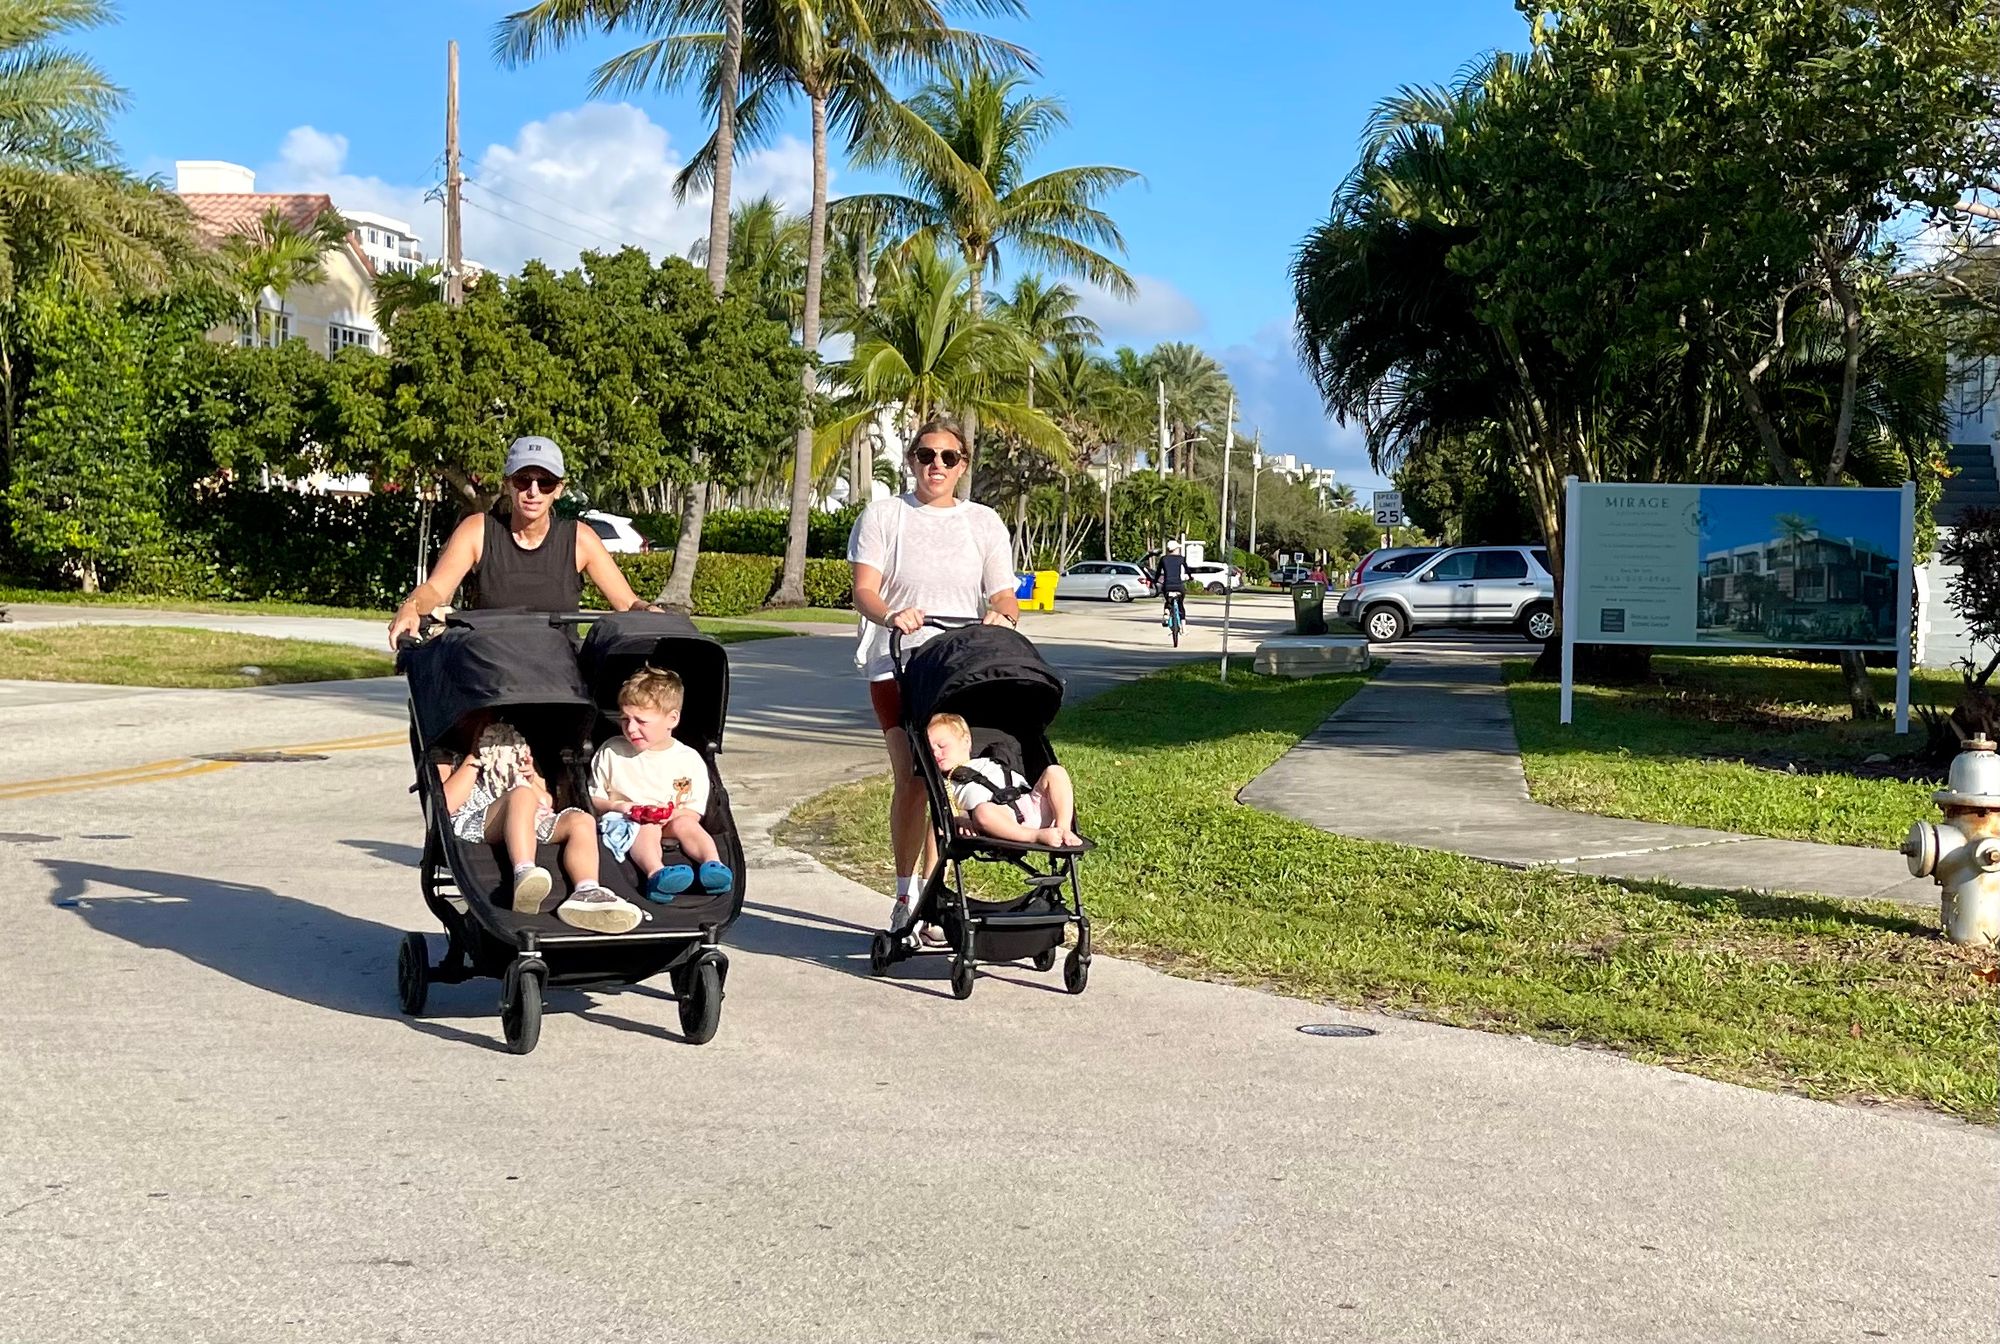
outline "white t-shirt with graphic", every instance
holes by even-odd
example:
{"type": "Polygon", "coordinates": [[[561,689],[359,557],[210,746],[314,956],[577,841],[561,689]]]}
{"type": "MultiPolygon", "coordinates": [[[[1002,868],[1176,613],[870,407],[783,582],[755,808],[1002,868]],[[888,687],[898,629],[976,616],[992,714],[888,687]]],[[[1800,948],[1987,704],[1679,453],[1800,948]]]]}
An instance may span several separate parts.
{"type": "Polygon", "coordinates": [[[589,785],[591,794],[617,803],[662,806],[672,803],[703,815],[709,794],[709,775],[705,761],[692,747],[677,741],[661,749],[641,752],[622,736],[606,741],[593,758],[589,785]]]}
{"type": "MultiPolygon", "coordinates": [[[[954,501],[948,506],[921,506],[913,493],[872,501],[856,521],[849,538],[848,560],[876,568],[883,576],[881,592],[890,612],[916,607],[928,616],[951,620],[977,620],[985,613],[989,595],[1015,589],[1018,581],[1012,567],[1011,541],[1005,524],[992,508],[968,501],[954,501]]],[[[869,680],[885,680],[893,676],[889,627],[861,618],[855,663],[869,680]]],[[[928,626],[903,640],[903,648],[911,651],[940,632],[928,626]]]]}

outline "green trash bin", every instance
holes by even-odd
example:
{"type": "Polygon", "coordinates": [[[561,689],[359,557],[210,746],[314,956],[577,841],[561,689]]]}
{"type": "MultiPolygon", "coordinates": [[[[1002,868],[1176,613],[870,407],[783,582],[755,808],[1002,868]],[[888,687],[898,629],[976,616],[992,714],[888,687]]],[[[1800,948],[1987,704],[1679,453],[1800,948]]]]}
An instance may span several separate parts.
{"type": "Polygon", "coordinates": [[[1292,588],[1295,632],[1300,635],[1325,635],[1328,631],[1324,611],[1326,583],[1310,581],[1296,584],[1292,588]]]}

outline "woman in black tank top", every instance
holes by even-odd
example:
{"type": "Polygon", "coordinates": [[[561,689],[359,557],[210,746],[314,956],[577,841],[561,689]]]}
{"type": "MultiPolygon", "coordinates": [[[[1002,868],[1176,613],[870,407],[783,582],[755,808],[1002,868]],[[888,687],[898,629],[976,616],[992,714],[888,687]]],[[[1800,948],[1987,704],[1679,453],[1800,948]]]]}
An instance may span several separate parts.
{"type": "Polygon", "coordinates": [[[392,620],[389,635],[392,650],[401,635],[415,632],[421,615],[445,603],[462,583],[469,583],[466,606],[483,609],[506,607],[555,612],[578,611],[584,574],[590,576],[613,611],[656,606],[636,596],[596,532],[553,514],[553,505],[563,486],[563,460],[558,446],[544,437],[517,439],[506,457],[504,495],[511,507],[505,517],[489,512],[461,520],[425,582],[412,591],[392,620]]]}

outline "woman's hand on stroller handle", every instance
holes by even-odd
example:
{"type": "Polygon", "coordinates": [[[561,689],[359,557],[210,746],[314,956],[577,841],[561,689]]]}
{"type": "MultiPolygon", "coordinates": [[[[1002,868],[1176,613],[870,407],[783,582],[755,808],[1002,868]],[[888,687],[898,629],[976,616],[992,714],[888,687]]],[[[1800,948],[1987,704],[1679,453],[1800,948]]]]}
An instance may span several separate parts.
{"type": "Polygon", "coordinates": [[[893,622],[906,612],[913,612],[922,618],[906,633],[912,633],[925,626],[941,630],[951,630],[980,622],[970,619],[948,620],[925,616],[912,607],[903,612],[893,613],[890,629],[890,653],[892,660],[900,670],[902,662],[902,642],[906,631],[893,622]]]}
{"type": "Polygon", "coordinates": [[[892,630],[901,635],[912,635],[929,622],[924,612],[919,608],[913,606],[889,613],[888,623],[892,630]]]}

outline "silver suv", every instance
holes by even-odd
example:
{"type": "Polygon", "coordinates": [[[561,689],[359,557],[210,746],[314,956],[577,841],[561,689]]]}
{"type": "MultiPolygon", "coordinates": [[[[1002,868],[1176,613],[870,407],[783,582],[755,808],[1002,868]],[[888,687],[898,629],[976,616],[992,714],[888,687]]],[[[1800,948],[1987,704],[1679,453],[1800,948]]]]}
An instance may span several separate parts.
{"type": "Polygon", "coordinates": [[[1370,575],[1341,594],[1336,610],[1341,617],[1358,623],[1371,642],[1392,643],[1413,630],[1427,627],[1515,628],[1528,639],[1546,642],[1556,634],[1553,579],[1546,550],[1536,546],[1470,546],[1447,549],[1406,573],[1370,575]]]}

